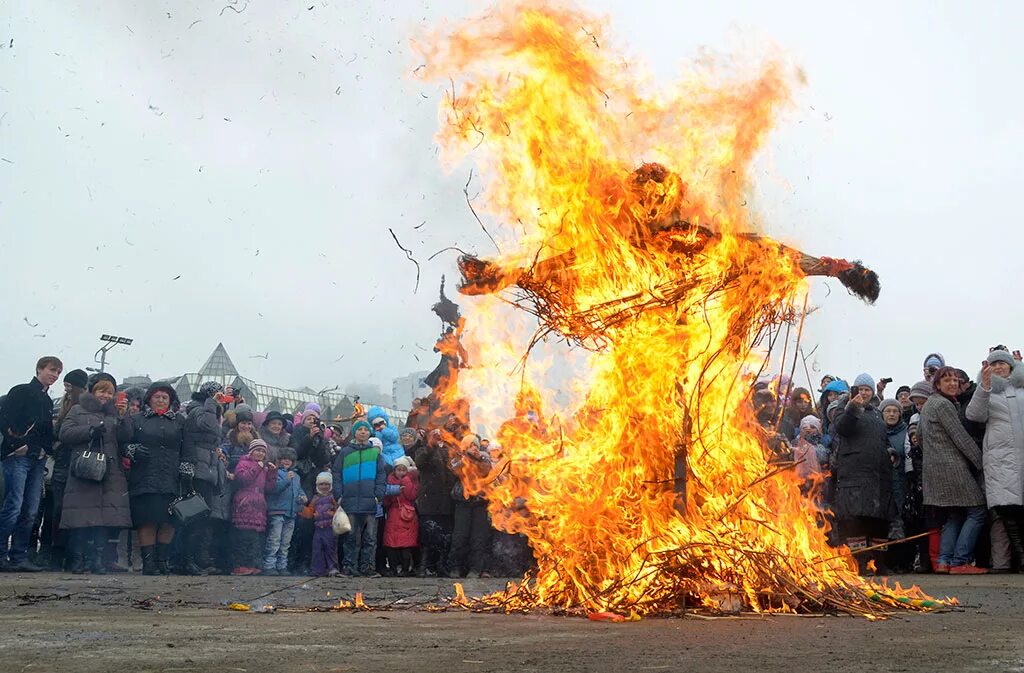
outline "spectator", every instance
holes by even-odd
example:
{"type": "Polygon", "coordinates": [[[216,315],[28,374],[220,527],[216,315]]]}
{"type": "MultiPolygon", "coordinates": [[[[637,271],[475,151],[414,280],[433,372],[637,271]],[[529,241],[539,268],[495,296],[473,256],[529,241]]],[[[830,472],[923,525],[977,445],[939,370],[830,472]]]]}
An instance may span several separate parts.
{"type": "Polygon", "coordinates": [[[822,431],[824,436],[830,436],[835,434],[831,432],[831,421],[827,416],[827,411],[830,405],[837,400],[843,395],[849,393],[849,387],[844,380],[834,380],[826,385],[822,393],[819,405],[822,415],[822,431]]]}
{"type": "Polygon", "coordinates": [[[407,426],[401,430],[399,437],[399,441],[403,449],[406,456],[415,459],[416,452],[422,445],[419,432],[415,428],[407,426]]]}
{"type": "Polygon", "coordinates": [[[375,571],[377,509],[385,494],[385,463],[379,451],[369,443],[370,435],[370,424],[361,420],[353,423],[352,438],[335,459],[333,470],[333,488],[335,497],[349,516],[352,528],[344,540],[344,557],[342,563],[342,575],[351,576],[356,572],[365,576],[380,576],[375,571]]]}
{"type": "MultiPolygon", "coordinates": [[[[54,445],[53,456],[54,460],[49,482],[44,495],[44,502],[48,495],[49,504],[48,515],[44,515],[44,526],[49,526],[50,534],[49,566],[51,570],[63,570],[65,565],[67,533],[61,529],[61,520],[64,495],[66,488],[70,466],[70,453],[61,441],[57,441],[54,445]]],[[[67,373],[63,381],[65,393],[61,401],[57,422],[54,431],[54,436],[59,440],[60,430],[66,417],[74,406],[78,404],[82,395],[86,393],[88,378],[84,370],[76,369],[67,373]]],[[[45,551],[40,555],[45,557],[45,551]]]]}
{"type": "Polygon", "coordinates": [[[308,499],[302,489],[299,475],[293,470],[296,457],[295,449],[285,446],[279,450],[276,482],[268,498],[267,506],[268,516],[268,529],[263,568],[263,575],[287,575],[288,554],[298,513],[301,507],[307,503],[308,499]]]}
{"type": "Polygon", "coordinates": [[[809,391],[800,387],[793,389],[789,401],[780,423],[780,433],[789,441],[795,440],[799,436],[802,419],[809,415],[816,415],[809,391]]]}
{"type": "MultiPolygon", "coordinates": [[[[884,542],[887,538],[890,521],[895,512],[892,494],[892,462],[889,457],[885,426],[880,414],[871,404],[876,391],[874,380],[868,374],[861,374],[855,380],[852,397],[845,407],[837,413],[834,428],[841,441],[837,448],[835,461],[836,489],[834,508],[840,532],[848,547],[856,553],[864,548],[884,542]]],[[[882,555],[878,553],[857,554],[857,561],[862,573],[867,573],[869,560],[873,559],[881,572],[882,555]]]]}
{"type": "Polygon", "coordinates": [[[1018,362],[1005,350],[993,350],[988,355],[979,378],[981,382],[966,409],[966,418],[985,425],[982,455],[987,505],[995,510],[1003,523],[1017,569],[1024,569],[1024,544],[1022,534],[1024,523],[1024,364],[1018,362]]]}
{"type": "MultiPolygon", "coordinates": [[[[925,507],[923,503],[922,466],[922,452],[919,433],[919,414],[913,414],[907,428],[907,440],[905,444],[905,463],[906,495],[902,508],[907,536],[915,536],[925,532],[930,532],[930,527],[926,525],[925,507]]],[[[931,560],[933,555],[937,563],[938,551],[938,535],[934,535],[935,545],[935,554],[931,553],[930,547],[931,533],[928,538],[918,538],[915,542],[915,557],[913,561],[913,567],[916,572],[930,572],[932,568],[931,560]]]]}
{"type": "Polygon", "coordinates": [[[966,409],[973,397],[977,387],[964,370],[960,369],[956,369],[959,384],[957,398],[961,423],[978,446],[983,446],[983,442],[986,428],[985,423],[978,423],[968,418],[966,414],[966,409]]]}
{"type": "Polygon", "coordinates": [[[828,449],[821,444],[821,421],[816,415],[807,415],[800,421],[798,438],[794,448],[793,460],[797,463],[796,468],[797,474],[805,480],[804,493],[809,492],[815,477],[821,474],[821,465],[828,461],[828,449]]]}
{"type": "Polygon", "coordinates": [[[934,389],[931,383],[925,379],[914,384],[909,394],[909,398],[912,404],[916,414],[918,414],[922,411],[927,400],[934,394],[934,389]]]}
{"type": "MultiPolygon", "coordinates": [[[[990,546],[989,565],[993,573],[1007,573],[1011,570],[1012,558],[1011,544],[1003,519],[996,510],[990,506],[987,515],[989,520],[987,529],[990,546]]],[[[963,369],[955,369],[960,384],[957,399],[959,406],[959,413],[961,424],[979,447],[984,447],[985,424],[973,421],[966,416],[966,409],[972,399],[977,386],[963,369]]],[[[998,350],[1007,353],[1006,347],[1002,346],[998,350]]],[[[997,349],[993,348],[991,352],[997,349]]]]}
{"type": "MultiPolygon", "coordinates": [[[[300,475],[300,484],[309,501],[315,495],[317,475],[329,467],[332,460],[328,443],[324,435],[324,428],[320,420],[318,407],[311,403],[301,416],[291,436],[290,445],[296,452],[297,459],[294,470],[300,475]]],[[[290,565],[296,575],[309,575],[312,556],[312,544],[314,533],[314,524],[311,519],[297,518],[290,553],[290,565]]]]}
{"type": "Polygon", "coordinates": [[[279,460],[279,455],[282,449],[290,446],[291,435],[285,430],[286,422],[285,418],[278,410],[269,412],[261,425],[259,436],[268,444],[268,460],[276,464],[279,460]]]}
{"type": "Polygon", "coordinates": [[[900,405],[904,422],[908,424],[911,416],[918,412],[910,398],[911,386],[902,385],[897,390],[895,398],[900,405]]]}
{"type": "Polygon", "coordinates": [[[421,551],[419,576],[435,575],[443,577],[448,575],[447,556],[451,539],[453,503],[451,493],[456,480],[450,469],[448,452],[439,430],[432,430],[425,443],[420,443],[416,449],[414,458],[420,477],[420,484],[416,503],[420,522],[420,543],[421,551]]]}
{"type": "Polygon", "coordinates": [[[126,479],[121,463],[116,435],[118,419],[127,413],[126,399],[115,409],[114,398],[116,384],[110,374],[103,374],[102,378],[96,379],[67,415],[61,425],[59,439],[72,457],[88,452],[106,457],[106,477],[99,482],[81,478],[70,472],[63,501],[61,528],[69,530],[70,567],[71,573],[80,574],[88,570],[95,574],[107,574],[106,549],[109,531],[130,528],[131,522],[126,479]]]}
{"type": "Polygon", "coordinates": [[[472,482],[485,477],[491,470],[490,456],[480,451],[479,439],[476,435],[468,434],[461,440],[460,452],[450,460],[451,469],[459,478],[452,490],[454,505],[452,540],[448,563],[449,569],[464,578],[473,572],[481,577],[488,577],[486,570],[486,551],[489,545],[490,525],[485,497],[478,494],[466,496],[464,482],[472,482]]]}
{"type": "Polygon", "coordinates": [[[233,410],[234,416],[234,427],[228,431],[220,448],[228,458],[228,471],[233,472],[240,459],[250,453],[249,447],[252,441],[260,438],[255,429],[252,412],[238,406],[233,410]]]}
{"type": "Polygon", "coordinates": [[[150,386],[144,398],[144,408],[139,414],[122,416],[118,424],[118,440],[126,445],[125,454],[129,461],[128,488],[132,520],[137,532],[143,564],[143,573],[147,575],[170,574],[169,551],[175,534],[168,508],[173,498],[182,493],[191,491],[195,458],[186,451],[184,443],[185,417],[173,410],[178,404],[177,393],[168,383],[156,382],[150,386]]]}
{"type": "Polygon", "coordinates": [[[211,517],[194,522],[183,532],[184,552],[183,572],[188,575],[201,576],[216,570],[213,559],[214,532],[220,527],[220,518],[213,513],[220,508],[220,501],[227,486],[226,472],[220,446],[222,408],[216,397],[222,392],[221,383],[209,381],[202,384],[197,392],[192,394],[193,404],[188,412],[185,424],[185,452],[195,458],[195,474],[193,484],[197,492],[211,509],[211,517]]]}
{"type": "Polygon", "coordinates": [[[272,491],[276,484],[277,470],[275,465],[266,461],[266,443],[258,438],[251,441],[248,454],[240,459],[234,473],[235,490],[233,498],[232,519],[232,542],[235,554],[235,560],[232,575],[251,575],[260,574],[263,559],[261,537],[266,532],[267,514],[266,492],[272,491]]]}
{"type": "Polygon", "coordinates": [[[37,361],[35,377],[29,382],[12,387],[0,409],[0,430],[2,437],[0,452],[5,487],[3,507],[0,511],[0,567],[25,572],[36,572],[44,569],[28,561],[27,556],[31,531],[36,521],[42,493],[46,458],[53,450],[53,403],[46,392],[61,376],[63,364],[57,357],[47,356],[37,361]]]}
{"type": "MultiPolygon", "coordinates": [[[[898,540],[906,537],[906,529],[903,517],[903,507],[906,497],[906,460],[905,447],[907,436],[907,424],[903,419],[903,408],[897,400],[891,398],[882,401],[879,408],[885,426],[888,443],[887,447],[892,466],[891,474],[893,495],[895,508],[890,524],[889,539],[898,540]]],[[[888,555],[890,567],[897,572],[905,572],[912,568],[913,560],[913,545],[905,543],[890,545],[888,555]]]]}
{"type": "Polygon", "coordinates": [[[415,502],[418,494],[418,481],[415,464],[411,458],[404,456],[395,461],[393,471],[387,478],[387,483],[399,487],[399,494],[386,496],[383,503],[386,510],[388,523],[383,536],[389,565],[397,576],[413,576],[413,553],[418,545],[419,525],[415,502]]]}
{"type": "Polygon", "coordinates": [[[934,384],[933,377],[938,370],[946,365],[944,357],[939,353],[931,353],[926,356],[923,365],[923,374],[924,380],[934,384]]]}
{"type": "Polygon", "coordinates": [[[953,368],[944,366],[936,370],[932,382],[937,391],[925,404],[920,415],[920,430],[922,443],[923,497],[924,504],[936,507],[945,518],[941,531],[939,553],[934,572],[958,574],[973,574],[986,573],[984,569],[970,565],[976,544],[985,522],[985,497],[978,480],[982,466],[981,451],[960,422],[957,398],[960,387],[959,377],[953,368]]]}
{"type": "Polygon", "coordinates": [[[146,390],[138,387],[131,387],[125,391],[128,403],[128,414],[133,415],[139,413],[143,408],[146,390]]]}
{"type": "Polygon", "coordinates": [[[318,474],[316,481],[316,493],[308,508],[308,515],[312,517],[315,530],[313,542],[311,574],[318,577],[338,575],[337,538],[333,530],[333,518],[337,510],[337,502],[332,494],[333,478],[331,473],[326,471],[318,474]]]}

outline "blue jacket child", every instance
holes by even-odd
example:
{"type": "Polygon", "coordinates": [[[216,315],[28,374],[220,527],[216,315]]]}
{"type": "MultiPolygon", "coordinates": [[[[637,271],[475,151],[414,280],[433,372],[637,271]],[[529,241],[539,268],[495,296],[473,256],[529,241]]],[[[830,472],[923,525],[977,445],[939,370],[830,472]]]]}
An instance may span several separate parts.
{"type": "Polygon", "coordinates": [[[306,497],[301,485],[301,479],[299,474],[293,470],[295,450],[286,447],[280,451],[279,462],[292,461],[287,469],[279,464],[276,482],[271,492],[267,494],[267,506],[268,516],[283,515],[287,518],[295,518],[304,504],[306,497]],[[287,478],[290,470],[292,474],[292,479],[287,478]]]}

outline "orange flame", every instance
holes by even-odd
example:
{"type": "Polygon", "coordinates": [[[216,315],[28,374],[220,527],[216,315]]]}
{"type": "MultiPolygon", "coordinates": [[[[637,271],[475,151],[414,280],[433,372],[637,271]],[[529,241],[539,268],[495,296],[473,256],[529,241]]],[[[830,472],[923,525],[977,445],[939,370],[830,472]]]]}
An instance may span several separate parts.
{"type": "Polygon", "coordinates": [[[459,394],[471,400],[475,422],[495,427],[505,461],[486,479],[467,478],[467,492],[485,492],[495,526],[529,536],[539,567],[504,603],[509,609],[548,606],[587,612],[667,613],[696,604],[718,610],[789,611],[822,605],[820,594],[864,586],[848,553],[831,549],[795,474],[771,465],[746,405],[750,368],[765,357],[750,346],[754,326],[766,316],[777,316],[806,286],[792,256],[739,235],[755,228],[746,205],[750,164],[799,75],[776,59],[765,62],[751,80],[730,79],[720,63],[702,63],[670,91],[649,91],[624,59],[610,48],[605,24],[575,9],[530,0],[505,4],[416,44],[427,64],[419,75],[446,84],[438,141],[449,168],[471,156],[486,182],[474,208],[491,221],[502,251],[498,264],[523,267],[572,251],[573,263],[554,277],[560,300],[578,314],[632,297],[654,297],[666,282],[685,276],[693,285],[686,301],[658,304],[602,331],[584,353],[533,349],[530,367],[520,367],[531,334],[514,330],[523,323],[495,296],[472,299],[467,308],[466,341],[474,367],[460,373],[459,394]],[[696,250],[697,229],[664,235],[665,224],[683,221],[715,233],[696,250]],[[633,171],[643,161],[656,161],[669,170],[655,181],[633,171]],[[575,378],[566,383],[563,369],[574,364],[575,378]]]}

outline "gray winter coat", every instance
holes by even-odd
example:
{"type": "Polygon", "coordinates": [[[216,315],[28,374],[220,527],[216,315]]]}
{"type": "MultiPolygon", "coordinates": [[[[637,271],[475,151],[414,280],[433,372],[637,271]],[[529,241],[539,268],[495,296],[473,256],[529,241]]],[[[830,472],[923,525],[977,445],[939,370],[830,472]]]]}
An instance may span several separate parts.
{"type": "Polygon", "coordinates": [[[118,419],[112,400],[103,406],[92,394],[84,393],[77,404],[69,412],[61,425],[59,440],[72,458],[86,451],[102,451],[107,457],[107,477],[101,482],[80,479],[69,473],[63,503],[60,526],[63,530],[90,527],[131,528],[131,520],[127,481],[121,462],[116,435],[118,419]],[[90,442],[89,433],[91,428],[102,423],[104,428],[101,440],[90,442]]]}
{"type": "Polygon", "coordinates": [[[1024,364],[1018,362],[1014,366],[1008,379],[993,375],[989,392],[978,386],[966,410],[966,418],[986,425],[983,443],[983,460],[985,483],[985,494],[988,506],[1024,505],[1024,364]]]}
{"type": "Polygon", "coordinates": [[[281,450],[290,446],[291,435],[283,430],[280,435],[275,435],[264,426],[259,429],[259,436],[267,443],[267,461],[271,463],[277,464],[281,450]]]}
{"type": "Polygon", "coordinates": [[[896,513],[892,490],[892,463],[888,453],[889,444],[885,424],[876,408],[869,406],[862,408],[850,402],[835,418],[834,428],[840,439],[835,457],[836,491],[833,505],[836,516],[840,519],[863,517],[888,520],[896,513]]]}
{"type": "Polygon", "coordinates": [[[185,424],[184,446],[186,455],[193,455],[195,459],[195,479],[216,485],[218,484],[218,473],[217,466],[220,462],[217,453],[220,446],[220,419],[218,415],[218,404],[214,398],[208,398],[202,404],[194,406],[189,412],[185,424]]]}
{"type": "Polygon", "coordinates": [[[985,497],[979,482],[982,465],[981,450],[962,425],[956,406],[945,396],[937,393],[929,397],[920,414],[919,429],[923,454],[922,463],[923,504],[941,507],[972,507],[985,505],[985,497]]]}

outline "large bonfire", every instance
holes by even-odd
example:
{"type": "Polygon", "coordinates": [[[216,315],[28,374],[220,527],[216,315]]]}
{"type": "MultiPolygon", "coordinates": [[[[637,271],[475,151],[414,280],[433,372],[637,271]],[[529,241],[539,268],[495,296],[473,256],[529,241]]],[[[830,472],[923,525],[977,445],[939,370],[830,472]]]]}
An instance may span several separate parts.
{"type": "MultiPolygon", "coordinates": [[[[472,205],[500,251],[491,261],[463,258],[463,293],[483,295],[466,303],[466,341],[474,367],[460,373],[458,395],[470,399],[476,423],[490,423],[503,450],[504,462],[486,478],[465,477],[469,491],[486,493],[495,526],[528,536],[539,566],[525,581],[471,605],[506,610],[545,608],[579,613],[674,614],[687,610],[842,611],[877,616],[894,607],[935,607],[921,592],[862,581],[848,550],[829,547],[820,517],[803,494],[795,471],[772,460],[763,435],[748,410],[751,379],[766,355],[760,345],[767,330],[796,317],[808,275],[869,274],[858,265],[809,258],[760,236],[747,204],[751,162],[788,98],[795,75],[780,61],[768,60],[751,79],[735,80],[706,62],[671,91],[648,92],[622,57],[610,48],[604,23],[573,8],[529,1],[506,4],[419,41],[425,64],[419,75],[445,84],[438,139],[450,168],[470,157],[485,184],[472,205]],[[580,374],[556,396],[544,374],[551,356],[537,368],[526,354],[546,337],[571,344],[580,374]],[[517,331],[513,307],[524,308],[539,317],[539,330],[517,331]]],[[[871,301],[878,292],[872,273],[858,291],[871,301]]]]}

